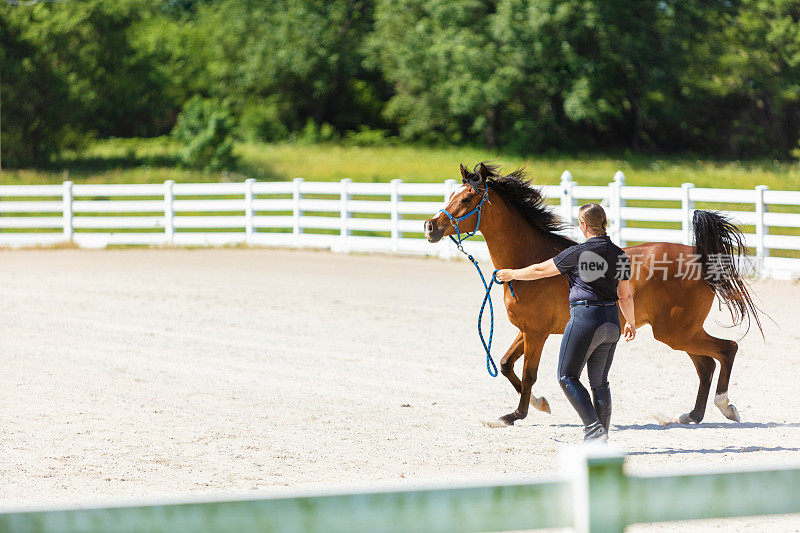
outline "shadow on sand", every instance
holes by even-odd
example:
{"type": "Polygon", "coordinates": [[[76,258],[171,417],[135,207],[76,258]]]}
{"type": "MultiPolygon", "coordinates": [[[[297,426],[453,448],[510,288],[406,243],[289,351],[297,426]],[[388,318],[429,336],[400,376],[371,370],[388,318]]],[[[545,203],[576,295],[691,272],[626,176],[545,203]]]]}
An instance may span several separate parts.
{"type": "MultiPolygon", "coordinates": [[[[777,422],[716,422],[695,424],[676,424],[663,425],[659,423],[620,425],[611,424],[611,437],[613,438],[614,433],[624,431],[655,430],[661,431],[675,428],[694,429],[759,429],[782,428],[800,428],[800,422],[781,423],[777,422]]],[[[652,450],[627,451],[627,455],[631,456],[642,455],[703,454],[747,453],[768,452],[799,452],[800,448],[777,446],[773,447],[752,445],[754,446],[726,446],[719,448],[699,448],[687,449],[668,447],[652,450]]],[[[556,427],[569,428],[582,428],[581,424],[552,424],[556,427]]]]}
{"type": "Polygon", "coordinates": [[[781,428],[800,428],[800,422],[787,423],[769,422],[719,422],[715,423],[688,424],[680,424],[676,423],[664,425],[659,423],[620,425],[612,424],[612,428],[618,431],[637,430],[667,430],[673,428],[702,429],[758,429],[781,428]]]}
{"type": "Polygon", "coordinates": [[[678,454],[687,454],[691,453],[704,454],[748,453],[759,452],[779,452],[786,451],[793,452],[800,451],[800,448],[791,447],[789,448],[780,446],[774,447],[748,446],[741,447],[735,446],[726,446],[718,449],[710,448],[684,449],[664,448],[659,450],[637,451],[630,451],[626,453],[631,456],[640,455],[654,455],[663,454],[667,455],[678,454]]]}
{"type": "MultiPolygon", "coordinates": [[[[662,431],[676,428],[697,430],[706,429],[758,429],[781,428],[800,428],[800,422],[781,423],[777,422],[719,422],[713,423],[688,424],[681,424],[677,423],[667,424],[654,423],[642,424],[632,424],[628,425],[620,424],[611,424],[612,431],[653,430],[662,431]]],[[[551,427],[574,428],[582,428],[583,426],[579,424],[552,424],[551,427]]]]}

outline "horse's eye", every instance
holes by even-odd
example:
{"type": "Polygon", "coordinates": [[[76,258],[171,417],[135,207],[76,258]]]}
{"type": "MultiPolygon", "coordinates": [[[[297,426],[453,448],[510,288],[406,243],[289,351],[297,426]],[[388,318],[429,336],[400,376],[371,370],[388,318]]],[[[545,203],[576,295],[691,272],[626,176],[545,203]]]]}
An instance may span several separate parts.
{"type": "Polygon", "coordinates": [[[472,195],[467,195],[469,196],[466,196],[461,199],[461,203],[467,203],[471,201],[472,199],[472,195]]]}

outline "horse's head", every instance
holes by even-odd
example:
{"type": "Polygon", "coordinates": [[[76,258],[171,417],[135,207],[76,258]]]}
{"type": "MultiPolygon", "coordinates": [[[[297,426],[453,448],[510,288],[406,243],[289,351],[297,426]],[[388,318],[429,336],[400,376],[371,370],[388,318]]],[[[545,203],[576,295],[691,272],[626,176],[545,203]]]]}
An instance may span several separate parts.
{"type": "Polygon", "coordinates": [[[444,237],[458,233],[453,221],[458,221],[458,232],[463,233],[469,233],[476,230],[478,219],[477,213],[462,220],[457,220],[479,207],[487,191],[487,179],[492,173],[492,169],[480,162],[471,173],[461,164],[460,169],[462,177],[462,185],[451,195],[447,205],[444,210],[424,222],[424,234],[428,241],[432,243],[438,242],[444,237]],[[444,211],[450,214],[449,218],[444,211]]]}

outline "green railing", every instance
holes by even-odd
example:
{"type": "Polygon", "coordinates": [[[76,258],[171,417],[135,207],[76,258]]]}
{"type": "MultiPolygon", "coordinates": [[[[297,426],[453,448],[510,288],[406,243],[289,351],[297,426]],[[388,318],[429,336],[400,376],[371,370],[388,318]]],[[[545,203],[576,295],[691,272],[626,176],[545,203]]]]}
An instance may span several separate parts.
{"type": "Polygon", "coordinates": [[[793,513],[800,513],[800,468],[657,476],[629,476],[624,473],[624,454],[607,448],[579,447],[564,453],[565,476],[543,481],[397,491],[309,495],[246,500],[198,501],[110,507],[13,511],[0,512],[0,532],[229,532],[448,532],[495,531],[571,527],[580,532],[617,532],[634,523],[793,513]]]}

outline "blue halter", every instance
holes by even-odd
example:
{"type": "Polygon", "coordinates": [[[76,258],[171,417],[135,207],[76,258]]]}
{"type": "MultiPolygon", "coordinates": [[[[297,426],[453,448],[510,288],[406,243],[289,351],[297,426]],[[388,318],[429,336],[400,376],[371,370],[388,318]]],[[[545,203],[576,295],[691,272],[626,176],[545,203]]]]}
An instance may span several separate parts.
{"type": "MultiPolygon", "coordinates": [[[[493,377],[499,375],[491,354],[491,350],[493,335],[494,318],[493,305],[490,295],[492,286],[496,283],[502,285],[496,278],[497,268],[493,271],[491,281],[487,283],[476,259],[470,254],[465,251],[462,245],[463,241],[475,235],[479,230],[481,218],[481,210],[488,197],[488,189],[484,187],[484,194],[478,205],[466,214],[456,218],[444,208],[439,211],[447,216],[458,234],[454,237],[450,234],[450,238],[456,245],[457,249],[467,257],[475,267],[479,275],[485,290],[485,294],[478,317],[478,331],[480,339],[486,353],[487,372],[493,377]],[[477,213],[476,228],[471,232],[466,232],[462,238],[458,223],[469,218],[477,213]],[[488,300],[490,315],[490,329],[488,343],[485,339],[482,330],[482,316],[488,300]]],[[[516,298],[511,282],[507,282],[512,296],[516,298]]]]}
{"type": "Polygon", "coordinates": [[[461,252],[465,253],[461,244],[465,240],[475,235],[479,230],[481,218],[481,211],[484,203],[488,197],[488,189],[484,188],[484,193],[482,199],[476,207],[464,215],[459,217],[455,217],[445,208],[439,211],[447,216],[457,232],[457,237],[449,236],[461,252]],[[475,229],[471,232],[465,233],[462,238],[458,223],[467,219],[476,214],[477,212],[477,220],[475,229]]]}

